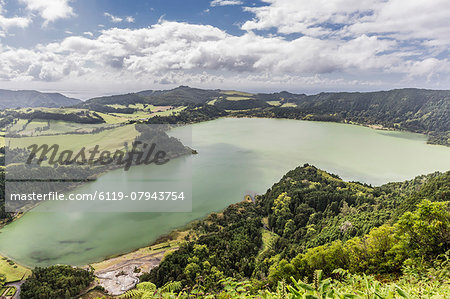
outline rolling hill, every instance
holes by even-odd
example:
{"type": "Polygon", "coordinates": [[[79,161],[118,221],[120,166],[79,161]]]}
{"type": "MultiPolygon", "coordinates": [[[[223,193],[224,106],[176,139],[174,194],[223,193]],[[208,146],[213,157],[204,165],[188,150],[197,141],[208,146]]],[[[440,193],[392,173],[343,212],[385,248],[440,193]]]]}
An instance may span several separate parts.
{"type": "Polygon", "coordinates": [[[197,106],[208,105],[233,114],[238,117],[260,117],[342,122],[376,126],[380,128],[402,130],[426,134],[429,136],[429,142],[438,144],[449,145],[450,129],[450,90],[430,90],[410,88],[372,92],[336,92],[320,93],[315,95],[295,94],[284,91],[275,93],[262,93],[254,94],[236,91],[208,90],[180,86],[174,89],[154,91],[150,90],[122,95],[95,98],[79,104],[78,107],[103,112],[98,106],[121,105],[123,110],[137,104],[145,104],[157,106],[197,106]]]}
{"type": "Polygon", "coordinates": [[[67,97],[59,93],[44,93],[32,90],[21,90],[17,91],[9,90],[0,90],[0,110],[6,109],[25,108],[45,107],[50,108],[54,108],[72,106],[77,104],[82,101],[77,99],[67,97]]]}

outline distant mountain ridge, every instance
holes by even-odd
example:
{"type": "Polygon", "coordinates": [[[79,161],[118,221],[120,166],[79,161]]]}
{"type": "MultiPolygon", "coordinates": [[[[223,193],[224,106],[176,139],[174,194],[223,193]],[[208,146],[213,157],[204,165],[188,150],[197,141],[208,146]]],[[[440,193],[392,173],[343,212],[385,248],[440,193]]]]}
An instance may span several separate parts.
{"type": "Polygon", "coordinates": [[[78,105],[80,107],[94,109],[94,105],[106,105],[117,104],[126,106],[138,103],[160,106],[191,106],[210,105],[239,117],[256,117],[281,118],[352,123],[367,125],[376,125],[383,128],[403,130],[421,133],[429,135],[429,142],[446,145],[450,145],[450,90],[431,90],[410,88],[371,92],[329,92],[312,95],[290,93],[285,91],[274,93],[260,93],[254,94],[238,91],[206,90],[182,86],[169,90],[149,90],[131,94],[96,98],[87,101],[78,105]]]}
{"type": "Polygon", "coordinates": [[[0,109],[28,108],[45,107],[50,108],[54,108],[72,106],[81,103],[81,100],[67,97],[59,93],[43,93],[38,91],[32,90],[4,90],[0,89],[0,109]]]}
{"type": "Polygon", "coordinates": [[[222,95],[221,94],[220,90],[208,90],[193,88],[186,86],[180,86],[170,90],[145,90],[140,92],[92,98],[79,105],[79,106],[86,107],[93,103],[105,105],[111,104],[130,105],[128,104],[144,103],[162,106],[170,105],[174,106],[197,105],[202,105],[222,95]]]}
{"type": "MultiPolygon", "coordinates": [[[[84,102],[66,97],[60,94],[41,93],[36,91],[14,91],[0,90],[0,109],[23,107],[63,107],[72,106],[76,108],[88,109],[94,112],[132,114],[139,111],[149,112],[152,106],[192,107],[188,111],[193,111],[198,107],[202,106],[215,107],[204,111],[216,111],[205,118],[211,119],[226,115],[237,117],[256,117],[324,121],[359,124],[380,128],[402,130],[426,134],[429,138],[428,142],[450,146],[450,90],[433,90],[409,88],[370,92],[326,92],[313,95],[296,94],[285,91],[273,93],[251,93],[232,90],[210,90],[180,86],[169,90],[148,90],[132,93],[92,98],[84,102]]],[[[167,118],[158,120],[164,123],[168,122],[167,118]]]]}

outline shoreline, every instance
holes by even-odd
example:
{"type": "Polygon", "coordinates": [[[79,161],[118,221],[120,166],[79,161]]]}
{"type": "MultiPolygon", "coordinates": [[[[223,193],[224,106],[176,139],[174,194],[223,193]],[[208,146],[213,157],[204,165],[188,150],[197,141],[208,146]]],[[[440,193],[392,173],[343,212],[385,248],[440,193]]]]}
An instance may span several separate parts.
{"type": "MultiPolygon", "coordinates": [[[[380,125],[373,125],[361,124],[349,122],[331,122],[336,123],[354,125],[360,126],[367,127],[371,129],[385,131],[393,131],[408,132],[417,134],[426,135],[422,133],[413,132],[395,129],[396,128],[387,128],[380,125]]],[[[143,248],[149,247],[153,245],[148,245],[143,247],[139,247],[130,250],[126,252],[114,254],[112,255],[103,257],[99,259],[99,261],[93,263],[97,263],[113,259],[122,256],[135,252],[143,248]]],[[[317,122],[330,123],[327,121],[305,120],[301,119],[279,118],[255,117],[239,117],[230,115],[228,116],[223,116],[215,119],[226,118],[249,118],[247,119],[256,118],[278,119],[297,120],[310,121],[317,122]]],[[[19,219],[24,216],[28,212],[18,213],[18,214],[12,221],[8,223],[3,225],[0,229],[9,224],[19,219]]],[[[114,169],[108,169],[98,175],[98,177],[107,173],[111,170],[116,170],[114,169]]],[[[185,224],[188,227],[193,221],[185,224]]],[[[163,234],[155,240],[155,242],[162,236],[166,235],[163,234]]],[[[173,232],[179,231],[179,228],[172,231],[173,232]]],[[[24,267],[30,268],[28,265],[24,267]]],[[[2,255],[6,257],[8,255],[2,255]]],[[[210,120],[215,120],[214,118],[210,120]]],[[[174,158],[181,157],[178,156],[174,158]]],[[[196,221],[199,219],[195,219],[197,220],[193,220],[196,221]]],[[[11,260],[15,261],[14,259],[11,260]]]]}
{"type": "MultiPolygon", "coordinates": [[[[245,116],[235,115],[228,115],[219,118],[244,118],[249,119],[253,118],[268,119],[282,119],[289,120],[306,121],[328,123],[345,124],[366,127],[371,129],[383,131],[398,132],[402,132],[418,134],[422,135],[426,137],[426,144],[433,145],[438,145],[446,147],[450,147],[450,144],[444,144],[436,142],[429,142],[433,136],[424,132],[420,132],[402,129],[391,127],[386,127],[381,124],[373,124],[361,123],[350,121],[345,119],[341,121],[336,121],[316,120],[305,117],[301,118],[274,117],[267,117],[251,116],[243,115],[245,116]]],[[[450,134],[448,131],[447,134],[450,134]]]]}
{"type": "MultiPolygon", "coordinates": [[[[270,117],[246,116],[227,115],[229,116],[224,116],[219,118],[223,118],[240,119],[238,118],[247,119],[279,119],[299,121],[303,121],[323,123],[330,123],[350,125],[365,127],[375,130],[385,131],[398,132],[404,132],[418,134],[423,135],[429,138],[429,135],[425,133],[406,130],[390,127],[386,127],[380,124],[371,124],[359,123],[346,120],[342,121],[331,121],[317,120],[313,120],[306,118],[297,119],[295,118],[270,117]]],[[[428,143],[426,144],[435,145],[439,145],[443,146],[448,147],[447,145],[434,143],[428,143]]]]}

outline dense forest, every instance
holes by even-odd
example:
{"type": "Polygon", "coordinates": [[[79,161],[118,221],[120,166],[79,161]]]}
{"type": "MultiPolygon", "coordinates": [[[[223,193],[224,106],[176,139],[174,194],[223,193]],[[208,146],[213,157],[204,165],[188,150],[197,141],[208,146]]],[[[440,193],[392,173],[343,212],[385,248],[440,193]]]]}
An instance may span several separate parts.
{"type": "Polygon", "coordinates": [[[137,121],[141,123],[154,124],[185,124],[196,123],[210,120],[229,115],[227,112],[210,105],[205,105],[203,106],[189,106],[184,110],[175,115],[165,116],[156,116],[143,121],[137,121]]]}
{"type": "Polygon", "coordinates": [[[21,112],[11,111],[5,112],[7,118],[8,117],[27,119],[54,120],[58,120],[83,124],[94,124],[105,123],[104,119],[99,115],[95,112],[85,110],[81,110],[77,112],[67,113],[57,113],[47,112],[36,110],[35,111],[25,112],[21,112]]]}
{"type": "MultiPolygon", "coordinates": [[[[450,91],[411,89],[400,89],[396,90],[362,93],[321,93],[317,95],[290,95],[287,99],[283,98],[280,103],[292,103],[296,107],[274,107],[252,111],[241,112],[241,116],[249,116],[283,118],[356,123],[370,125],[381,125],[386,128],[396,129],[428,134],[430,143],[449,145],[450,122],[448,118],[450,111],[450,91]]],[[[269,98],[269,95],[256,95],[256,97],[269,98]]]]}
{"type": "Polygon", "coordinates": [[[213,293],[222,290],[224,280],[231,278],[237,280],[252,279],[251,284],[258,289],[264,288],[273,289],[281,282],[303,279],[311,281],[318,269],[326,277],[330,277],[339,270],[355,274],[367,274],[382,275],[386,279],[403,275],[412,267],[419,268],[425,273],[439,262],[444,262],[446,253],[450,248],[450,212],[449,208],[450,190],[450,172],[432,174],[401,183],[390,183],[377,188],[354,182],[345,182],[335,176],[309,165],[305,165],[289,172],[265,194],[257,197],[255,202],[247,201],[232,205],[220,213],[214,213],[195,224],[190,241],[181,246],[179,250],[167,256],[156,269],[141,276],[141,282],[150,281],[158,288],[177,281],[185,288],[196,288],[200,284],[205,292],[213,293]]]}
{"type": "Polygon", "coordinates": [[[87,288],[94,279],[94,275],[92,271],[88,271],[70,266],[57,265],[46,268],[40,268],[38,267],[33,270],[32,276],[25,281],[21,288],[21,292],[20,297],[24,299],[41,298],[55,299],[64,298],[73,298],[78,295],[82,291],[87,288]]]}

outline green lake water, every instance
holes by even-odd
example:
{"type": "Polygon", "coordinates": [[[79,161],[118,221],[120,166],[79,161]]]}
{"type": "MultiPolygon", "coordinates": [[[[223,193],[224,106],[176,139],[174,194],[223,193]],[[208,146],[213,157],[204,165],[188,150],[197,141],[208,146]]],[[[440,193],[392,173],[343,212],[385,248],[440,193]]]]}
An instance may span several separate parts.
{"type": "Polygon", "coordinates": [[[198,155],[175,159],[162,166],[147,165],[133,168],[126,172],[120,169],[107,173],[89,185],[80,187],[79,192],[107,186],[126,190],[128,181],[140,179],[144,185],[146,177],[155,177],[160,172],[184,172],[188,176],[192,170],[192,190],[193,194],[192,213],[93,213],[89,212],[63,213],[42,212],[45,203],[0,231],[0,252],[20,263],[30,266],[44,266],[57,263],[81,265],[100,260],[107,256],[124,252],[147,245],[159,236],[212,212],[221,210],[228,205],[242,200],[246,193],[263,193],[283,176],[287,171],[305,163],[311,164],[338,175],[345,180],[355,180],[375,185],[412,178],[417,175],[450,170],[450,148],[426,144],[426,136],[411,133],[381,131],[358,126],[330,123],[272,119],[236,119],[226,118],[174,129],[169,133],[176,137],[188,136],[192,129],[192,147],[198,151],[198,155]]]}

